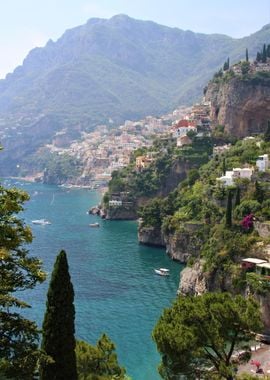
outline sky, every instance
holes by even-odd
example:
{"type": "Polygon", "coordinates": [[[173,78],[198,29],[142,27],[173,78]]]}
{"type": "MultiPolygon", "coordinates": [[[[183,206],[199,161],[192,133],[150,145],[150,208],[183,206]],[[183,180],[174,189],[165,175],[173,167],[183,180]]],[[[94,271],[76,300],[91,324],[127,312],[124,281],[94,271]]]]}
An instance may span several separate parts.
{"type": "Polygon", "coordinates": [[[6,74],[22,63],[31,48],[44,46],[49,39],[57,40],[66,30],[85,23],[88,19],[94,17],[109,18],[117,14],[126,14],[134,18],[145,20],[151,20],[161,24],[186,30],[204,33],[222,33],[238,38],[254,33],[266,24],[270,23],[270,0],[163,0],[0,0],[0,78],[4,78],[6,74]]]}

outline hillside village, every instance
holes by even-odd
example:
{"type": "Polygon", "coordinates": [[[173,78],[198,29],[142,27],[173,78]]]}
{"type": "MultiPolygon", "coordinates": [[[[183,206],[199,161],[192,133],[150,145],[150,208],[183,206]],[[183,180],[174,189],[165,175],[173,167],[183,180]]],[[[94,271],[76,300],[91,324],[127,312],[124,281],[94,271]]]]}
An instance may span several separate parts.
{"type": "MultiPolygon", "coordinates": [[[[159,137],[171,135],[175,140],[178,147],[191,144],[191,139],[188,137],[189,131],[196,134],[209,133],[210,129],[210,106],[209,102],[203,102],[190,107],[181,107],[168,114],[158,118],[149,116],[142,120],[138,121],[127,121],[122,125],[115,129],[111,129],[105,125],[100,125],[92,132],[87,133],[83,132],[80,140],[75,141],[65,148],[65,132],[58,133],[52,143],[46,145],[46,149],[50,152],[60,155],[68,155],[77,159],[82,162],[84,170],[77,184],[89,186],[90,183],[96,186],[105,185],[111,179],[111,173],[115,170],[121,169],[129,164],[131,154],[139,148],[146,147],[150,147],[155,139],[159,137]]],[[[151,163],[151,158],[142,156],[137,158],[137,165],[138,169],[144,168],[151,163]]]]}
{"type": "MultiPolygon", "coordinates": [[[[156,138],[173,138],[177,147],[181,148],[192,144],[192,137],[210,136],[213,128],[213,108],[211,102],[203,97],[202,101],[190,107],[179,107],[172,112],[160,117],[149,116],[139,121],[132,121],[128,120],[122,125],[113,129],[110,124],[98,126],[93,132],[81,132],[81,140],[75,140],[67,145],[65,131],[58,132],[51,144],[47,144],[46,148],[49,152],[73,157],[82,163],[83,170],[76,184],[96,187],[105,186],[111,178],[112,172],[128,166],[133,152],[140,148],[150,147],[156,138]]],[[[225,62],[224,66],[217,76],[234,75],[240,77],[262,75],[270,72],[270,47],[265,45],[254,61],[250,61],[246,50],[246,59],[230,67],[229,59],[225,62]]],[[[136,168],[139,172],[151,164],[153,157],[148,154],[136,157],[136,168]]],[[[213,148],[213,155],[226,151],[230,146],[225,144],[213,148]]],[[[226,173],[221,180],[228,184],[232,182],[231,173],[226,173]]],[[[242,177],[244,172],[249,177],[248,168],[243,168],[242,177]]]]}

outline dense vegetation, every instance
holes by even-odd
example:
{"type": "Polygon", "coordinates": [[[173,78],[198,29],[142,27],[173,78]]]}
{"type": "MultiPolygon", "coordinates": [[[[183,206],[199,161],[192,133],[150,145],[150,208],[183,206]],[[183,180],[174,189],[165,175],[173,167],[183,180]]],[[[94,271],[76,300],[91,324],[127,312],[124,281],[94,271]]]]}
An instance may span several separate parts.
{"type": "Polygon", "coordinates": [[[6,189],[0,185],[0,377],[2,373],[8,378],[23,380],[27,380],[32,379],[36,368],[37,360],[42,357],[38,347],[38,329],[35,323],[25,318],[20,310],[31,307],[19,298],[19,293],[24,290],[34,288],[36,284],[45,280],[45,274],[41,268],[41,263],[39,259],[29,255],[26,245],[32,242],[32,232],[18,216],[18,213],[23,210],[24,204],[29,198],[25,192],[15,189],[6,189]]]}
{"type": "Polygon", "coordinates": [[[128,380],[125,374],[125,369],[119,365],[116,353],[115,352],[115,346],[106,334],[103,334],[95,346],[88,344],[83,341],[78,341],[76,345],[76,352],[78,375],[78,380],[109,380],[113,379],[118,380],[128,380]]]}
{"type": "MultiPolygon", "coordinates": [[[[155,198],[140,211],[144,226],[154,226],[160,228],[165,235],[176,234],[181,234],[187,223],[191,223],[201,227],[197,231],[203,243],[200,250],[200,259],[203,259],[205,271],[219,275],[221,290],[228,275],[234,280],[236,288],[245,285],[240,275],[238,263],[241,257],[246,257],[252,253],[256,253],[257,242],[261,240],[253,228],[253,222],[248,218],[266,221],[270,219],[269,206],[269,174],[256,172],[255,176],[256,180],[236,179],[234,186],[224,187],[217,182],[216,178],[221,176],[225,170],[229,170],[249,164],[254,166],[257,157],[261,154],[270,152],[270,142],[266,142],[255,140],[237,141],[229,151],[221,156],[215,156],[198,170],[190,170],[185,181],[180,182],[179,186],[164,199],[155,198]]],[[[195,257],[190,260],[190,264],[199,258],[195,257]]]]}
{"type": "Polygon", "coordinates": [[[241,296],[234,297],[227,293],[207,293],[198,297],[178,297],[171,308],[165,309],[153,332],[153,337],[162,356],[162,363],[159,369],[162,378],[167,380],[178,379],[185,375],[187,379],[221,379],[234,380],[236,364],[233,360],[233,354],[235,350],[246,349],[246,354],[242,361],[248,361],[251,355],[248,343],[254,335],[251,331],[260,331],[261,327],[259,308],[257,303],[252,299],[246,299],[241,296]]]}
{"type": "MultiPolygon", "coordinates": [[[[184,179],[187,171],[183,169],[177,180],[177,174],[174,169],[177,165],[184,168],[196,168],[207,162],[212,151],[213,145],[212,139],[208,137],[200,137],[202,138],[193,137],[193,144],[180,149],[176,147],[176,139],[169,138],[156,140],[151,148],[142,150],[140,149],[135,152],[130,165],[120,171],[116,171],[112,173],[112,179],[109,184],[109,197],[112,193],[123,192],[129,192],[133,198],[145,197],[150,198],[156,195],[162,195],[166,194],[176,186],[180,179],[184,179]],[[146,155],[148,153],[153,157],[153,161],[148,167],[141,171],[136,170],[135,165],[135,159],[142,154],[146,155]]],[[[106,197],[105,200],[110,199],[106,197]]]]}

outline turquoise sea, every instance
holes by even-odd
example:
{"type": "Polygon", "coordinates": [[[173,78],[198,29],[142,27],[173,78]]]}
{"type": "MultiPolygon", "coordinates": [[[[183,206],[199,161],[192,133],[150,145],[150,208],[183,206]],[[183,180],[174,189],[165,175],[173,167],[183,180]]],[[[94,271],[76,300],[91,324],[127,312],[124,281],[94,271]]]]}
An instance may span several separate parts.
{"type": "MultiPolygon", "coordinates": [[[[49,278],[56,255],[61,249],[65,249],[68,255],[69,266],[75,293],[76,317],[76,337],[94,344],[103,332],[107,333],[116,344],[119,360],[133,380],[159,380],[157,368],[160,359],[150,335],[164,307],[169,307],[176,295],[182,266],[168,258],[163,249],[142,246],[137,243],[137,222],[105,221],[87,214],[89,207],[97,204],[100,198],[100,193],[82,189],[65,189],[54,186],[16,182],[15,186],[26,190],[31,197],[22,216],[32,229],[35,239],[29,247],[30,252],[42,259],[49,278]],[[154,268],[167,267],[171,272],[170,277],[161,277],[154,274],[154,268]],[[53,223],[47,226],[33,225],[32,220],[42,218],[49,219],[53,223]],[[100,228],[90,228],[88,223],[100,222],[100,228]]],[[[41,326],[45,306],[48,281],[23,295],[31,303],[32,307],[27,314],[41,326]]],[[[7,181],[6,186],[13,185],[15,181],[7,181]]]]}

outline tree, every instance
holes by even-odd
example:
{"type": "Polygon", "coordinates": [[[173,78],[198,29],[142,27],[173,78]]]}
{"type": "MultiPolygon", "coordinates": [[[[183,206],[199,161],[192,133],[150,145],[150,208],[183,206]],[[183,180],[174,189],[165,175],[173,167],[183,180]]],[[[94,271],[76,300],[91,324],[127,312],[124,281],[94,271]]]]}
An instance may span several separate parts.
{"type": "Polygon", "coordinates": [[[226,173],[226,160],[227,159],[223,158],[222,165],[222,171],[224,177],[226,173]]]}
{"type": "Polygon", "coordinates": [[[261,52],[257,52],[256,60],[257,62],[261,62],[262,58],[262,53],[261,52]]]}
{"type": "Polygon", "coordinates": [[[195,379],[204,373],[206,379],[211,379],[214,374],[219,378],[230,380],[234,379],[234,365],[232,361],[232,356],[235,350],[244,348],[250,351],[249,342],[253,335],[252,331],[258,331],[262,328],[258,304],[251,298],[246,299],[239,295],[234,297],[228,293],[207,293],[201,296],[194,297],[190,296],[185,297],[181,296],[176,300],[171,308],[165,309],[153,332],[153,337],[162,356],[162,363],[159,368],[159,372],[164,379],[168,380],[181,378],[181,374],[189,379],[195,379]]]}
{"type": "Polygon", "coordinates": [[[232,192],[230,189],[228,192],[227,204],[226,211],[226,219],[225,223],[226,227],[230,228],[232,225],[232,192]]]}
{"type": "Polygon", "coordinates": [[[266,63],[267,59],[267,57],[266,44],[263,45],[262,58],[262,62],[265,63],[266,63]]]}
{"type": "Polygon", "coordinates": [[[256,215],[257,212],[261,210],[261,204],[256,200],[243,200],[240,205],[235,208],[234,213],[234,218],[239,219],[243,218],[249,214],[251,214],[251,213],[256,215]]]}
{"type": "Polygon", "coordinates": [[[36,284],[45,280],[45,274],[41,269],[41,261],[35,257],[29,257],[26,247],[32,240],[32,234],[30,228],[16,215],[23,210],[23,205],[29,198],[28,194],[18,189],[6,189],[0,185],[0,283],[0,372],[8,378],[19,379],[32,379],[36,366],[37,360],[39,356],[38,343],[39,332],[35,323],[23,317],[16,309],[30,308],[30,305],[22,301],[18,297],[18,293],[25,290],[34,288],[36,284]]]}
{"type": "Polygon", "coordinates": [[[223,70],[226,71],[229,69],[230,65],[229,57],[228,57],[223,66],[223,70]]]}
{"type": "Polygon", "coordinates": [[[250,67],[250,62],[245,61],[241,63],[241,69],[242,75],[247,75],[249,73],[250,67]]]}
{"type": "Polygon", "coordinates": [[[115,352],[115,346],[112,342],[107,335],[103,334],[98,341],[96,346],[93,346],[83,341],[78,341],[76,345],[76,354],[78,373],[78,380],[112,380],[110,379],[120,380],[125,379],[125,369],[121,367],[118,362],[117,356],[115,352]]]}
{"type": "Polygon", "coordinates": [[[249,57],[248,50],[246,47],[246,62],[249,62],[249,57]]]}
{"type": "Polygon", "coordinates": [[[267,126],[266,130],[264,134],[264,138],[265,142],[270,142],[270,121],[268,120],[267,126]]]}
{"type": "Polygon", "coordinates": [[[73,286],[70,279],[68,264],[65,251],[62,250],[57,257],[52,274],[47,297],[46,310],[43,323],[43,335],[41,347],[44,352],[52,358],[54,362],[49,364],[41,365],[40,372],[40,380],[77,380],[77,371],[76,366],[74,329],[75,309],[73,304],[74,298],[73,286]]]}
{"type": "Polygon", "coordinates": [[[241,198],[241,191],[239,185],[236,190],[235,202],[234,206],[237,207],[239,204],[240,206],[241,198]]]}
{"type": "Polygon", "coordinates": [[[256,180],[255,183],[255,189],[254,196],[255,200],[256,200],[260,203],[262,203],[264,200],[265,193],[263,188],[261,184],[256,180]]]}
{"type": "Polygon", "coordinates": [[[269,59],[270,55],[270,44],[268,44],[267,47],[267,56],[269,59]]]}

